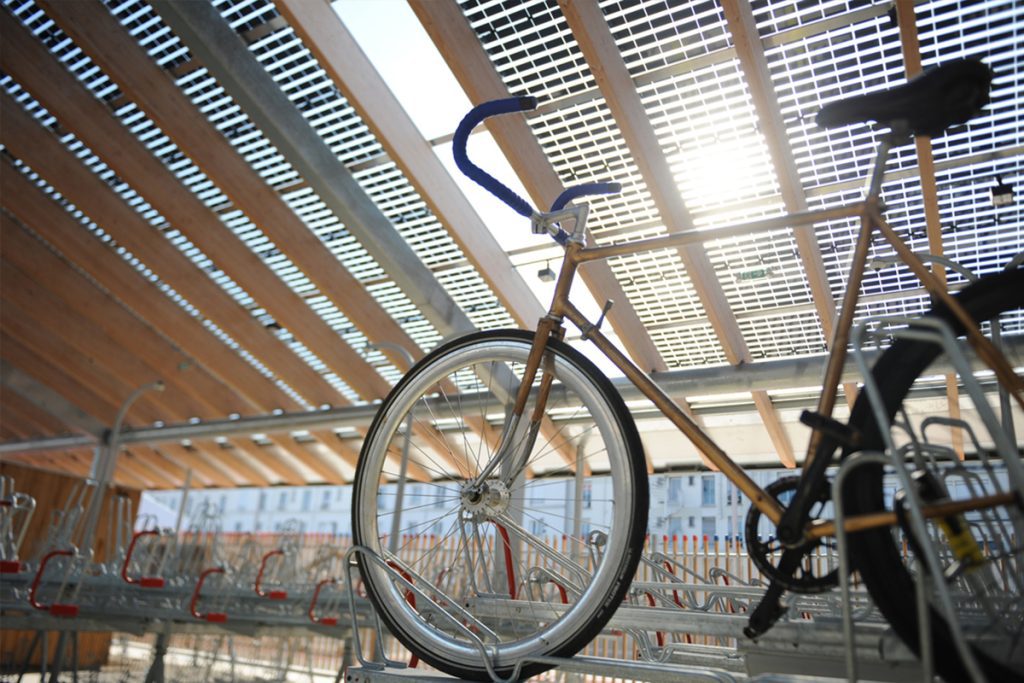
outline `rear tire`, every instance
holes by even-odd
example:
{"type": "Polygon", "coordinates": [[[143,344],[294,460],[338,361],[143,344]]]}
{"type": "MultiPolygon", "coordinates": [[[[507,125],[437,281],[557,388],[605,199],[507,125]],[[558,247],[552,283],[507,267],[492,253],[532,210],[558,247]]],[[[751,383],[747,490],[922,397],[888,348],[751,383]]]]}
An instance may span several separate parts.
{"type": "MultiPolygon", "coordinates": [[[[985,564],[947,580],[958,611],[958,620],[988,681],[1024,681],[1024,564],[1022,508],[1018,505],[996,508],[987,518],[978,512],[969,513],[967,520],[985,552],[985,564]]],[[[915,595],[915,572],[920,571],[924,560],[906,561],[902,552],[901,529],[884,528],[850,534],[849,553],[881,612],[904,642],[919,655],[918,624],[915,595]]],[[[913,384],[942,353],[939,346],[925,341],[900,339],[881,355],[871,373],[878,385],[889,421],[904,406],[913,384]]],[[[1021,309],[1024,304],[1024,271],[1018,269],[981,279],[962,291],[957,298],[976,321],[999,319],[1004,338],[1023,331],[1021,309]]],[[[967,481],[982,495],[1008,489],[1005,474],[996,473],[1002,457],[1020,458],[1022,421],[1019,407],[1014,414],[1017,431],[1015,451],[986,453],[995,467],[991,472],[980,467],[964,478],[953,461],[929,461],[926,468],[947,484],[953,500],[969,497],[967,481]]],[[[845,514],[855,515],[893,508],[893,500],[887,500],[883,488],[883,471],[880,466],[866,465],[849,474],[844,487],[845,514]]],[[[969,675],[959,657],[949,624],[935,607],[930,608],[935,669],[947,681],[969,680],[969,675]]],[[[865,392],[860,394],[851,415],[850,426],[861,433],[863,451],[884,451],[885,441],[865,392]]],[[[938,525],[929,521],[929,535],[948,570],[955,560],[938,525]]],[[[963,331],[946,308],[939,306],[928,315],[945,320],[960,335],[963,331]]],[[[1019,355],[1006,354],[1018,374],[1024,362],[1019,355]]],[[[989,434],[979,435],[987,452],[993,442],[989,434]]]]}

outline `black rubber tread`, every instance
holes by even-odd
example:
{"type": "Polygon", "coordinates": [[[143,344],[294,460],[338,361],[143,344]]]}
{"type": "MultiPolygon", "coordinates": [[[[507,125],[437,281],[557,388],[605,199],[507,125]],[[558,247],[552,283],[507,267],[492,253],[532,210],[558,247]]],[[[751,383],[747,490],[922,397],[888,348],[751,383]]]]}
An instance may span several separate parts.
{"type": "MultiPolygon", "coordinates": [[[[566,343],[551,338],[549,348],[582,370],[593,382],[605,399],[613,408],[629,454],[628,462],[636,485],[633,491],[634,498],[630,506],[634,513],[632,520],[626,552],[621,559],[617,578],[612,590],[605,596],[586,628],[564,643],[554,645],[545,655],[555,657],[570,657],[579,652],[599,634],[622,602],[630,586],[643,551],[649,508],[649,494],[646,461],[641,440],[632,416],[612,382],[587,358],[566,343]]],[[[382,607],[370,579],[364,579],[367,595],[388,629],[407,649],[432,666],[451,675],[468,680],[492,681],[483,663],[479,668],[468,669],[444,660],[434,653],[420,647],[382,607]]],[[[533,332],[515,329],[507,329],[471,333],[436,348],[416,364],[391,391],[371,425],[364,442],[369,444],[374,438],[383,409],[404,387],[410,377],[421,367],[456,348],[490,339],[510,339],[532,342],[533,332]]],[[[357,496],[362,476],[377,476],[359,467],[357,471],[353,487],[353,543],[363,545],[362,533],[357,521],[361,503],[357,496]]],[[[523,664],[519,677],[524,680],[552,668],[549,663],[523,664]]],[[[504,679],[512,675],[513,666],[497,668],[496,673],[504,679]]],[[[357,555],[361,575],[367,577],[363,560],[357,555]]]]}
{"type": "MultiPolygon", "coordinates": [[[[918,625],[913,578],[907,570],[889,529],[883,528],[851,534],[849,538],[849,555],[881,612],[894,630],[912,651],[919,654],[918,625]]],[[[898,340],[880,356],[872,371],[881,392],[889,419],[894,416],[914,382],[939,355],[940,347],[922,341],[898,340]]],[[[1018,269],[983,278],[962,290],[957,299],[976,320],[989,320],[1008,310],[1024,306],[1024,270],[1018,269]]],[[[844,485],[844,506],[848,515],[866,513],[884,509],[881,466],[865,465],[850,474],[844,485]]],[[[969,680],[944,619],[932,608],[933,655],[936,670],[947,682],[969,680]]],[[[849,425],[862,433],[861,450],[884,450],[884,442],[866,394],[861,392],[852,411],[849,425]]],[[[990,681],[1024,681],[1024,673],[1009,669],[975,649],[977,659],[990,681]]],[[[946,307],[939,305],[929,315],[948,322],[958,335],[964,331],[946,307]]]]}

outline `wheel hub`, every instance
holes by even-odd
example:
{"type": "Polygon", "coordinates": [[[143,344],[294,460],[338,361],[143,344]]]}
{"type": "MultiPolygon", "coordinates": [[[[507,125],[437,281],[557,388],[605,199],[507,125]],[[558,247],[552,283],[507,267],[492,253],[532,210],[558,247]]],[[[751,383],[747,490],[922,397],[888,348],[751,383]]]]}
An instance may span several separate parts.
{"type": "Polygon", "coordinates": [[[474,515],[482,515],[488,517],[492,517],[502,514],[508,509],[511,496],[509,489],[505,484],[499,481],[493,481],[484,483],[478,486],[465,486],[460,493],[461,502],[463,510],[474,515]]]}

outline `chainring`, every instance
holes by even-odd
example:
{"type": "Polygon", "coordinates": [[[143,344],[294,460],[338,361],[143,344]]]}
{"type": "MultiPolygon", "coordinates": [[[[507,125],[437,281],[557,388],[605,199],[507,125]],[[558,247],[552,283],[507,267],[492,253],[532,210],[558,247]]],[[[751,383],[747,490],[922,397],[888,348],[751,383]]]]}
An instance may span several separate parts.
{"type": "MultiPolygon", "coordinates": [[[[758,535],[757,530],[763,514],[757,507],[751,506],[747,514],[745,526],[746,544],[750,558],[764,576],[794,593],[821,593],[838,586],[839,576],[837,567],[823,574],[820,564],[826,564],[828,559],[811,555],[818,546],[832,546],[827,539],[812,540],[797,548],[805,557],[792,574],[779,571],[777,564],[784,546],[774,535],[762,540],[758,535]]],[[[784,507],[788,501],[783,500],[786,494],[797,491],[801,477],[790,476],[781,478],[767,486],[764,490],[784,507]]],[[[823,485],[819,496],[814,505],[822,507],[830,500],[829,487],[823,485]]]]}

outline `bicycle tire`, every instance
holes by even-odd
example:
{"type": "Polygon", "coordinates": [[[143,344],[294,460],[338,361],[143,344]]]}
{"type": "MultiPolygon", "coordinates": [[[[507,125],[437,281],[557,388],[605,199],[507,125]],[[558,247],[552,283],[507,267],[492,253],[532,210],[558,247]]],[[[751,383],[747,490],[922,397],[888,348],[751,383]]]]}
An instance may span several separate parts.
{"type": "MultiPolygon", "coordinates": [[[[478,474],[492,454],[486,439],[477,439],[466,427],[484,417],[501,432],[509,397],[515,395],[519,369],[529,355],[533,334],[523,330],[477,332],[440,346],[415,365],[384,400],[365,438],[353,487],[353,541],[375,553],[424,592],[417,594],[395,573],[359,553],[358,566],[369,598],[390,632],[415,656],[444,672],[466,679],[491,680],[479,646],[456,622],[471,623],[488,648],[495,675],[529,677],[552,667],[548,664],[525,661],[534,656],[572,656],[598,635],[623,599],[639,562],[646,532],[648,508],[647,468],[635,422],[611,382],[587,359],[566,343],[551,339],[541,366],[556,376],[545,411],[555,432],[540,435],[529,454],[536,470],[531,478],[518,477],[506,492],[495,483],[484,497],[493,502],[482,506],[467,486],[472,469],[478,474]],[[411,411],[415,416],[410,459],[426,470],[440,470],[433,482],[416,484],[407,476],[406,489],[437,509],[423,522],[413,506],[388,500],[398,485],[380,485],[402,473],[393,462],[405,444],[404,425],[411,411]],[[608,471],[607,481],[583,474],[569,478],[569,464],[548,451],[562,442],[578,450],[579,461],[589,465],[592,473],[608,471]],[[592,504],[605,497],[606,515],[589,519],[589,534],[581,512],[587,490],[592,504]],[[400,546],[389,541],[395,506],[402,510],[400,546]],[[423,435],[438,426],[447,431],[435,443],[428,443],[423,435]],[[456,612],[454,605],[466,607],[481,623],[469,622],[456,612]],[[436,455],[446,446],[457,446],[446,453],[449,468],[436,455]],[[561,515],[548,514],[560,494],[561,515]],[[539,531],[542,523],[553,527],[554,535],[539,531]],[[555,542],[538,541],[539,532],[555,542]],[[434,498],[421,498],[428,488],[434,498]],[[459,386],[457,394],[443,387],[459,386]]],[[[535,388],[525,414],[531,413],[535,388]]]]}
{"type": "MultiPolygon", "coordinates": [[[[965,571],[949,583],[957,597],[958,620],[963,626],[979,666],[990,681],[1024,681],[1023,645],[1007,643],[995,636],[977,637],[979,623],[988,620],[989,634],[999,633],[999,628],[1014,627],[1018,640],[1022,627],[1022,599],[1020,580],[1023,563],[1019,540],[998,546],[998,534],[985,534],[989,552],[982,571],[995,572],[994,560],[1002,551],[1010,554],[1002,560],[1010,581],[1003,584],[1007,594],[998,598],[1008,610],[998,610],[998,619],[981,608],[993,597],[975,592],[983,579],[967,579],[973,575],[965,571]]],[[[850,534],[848,551],[880,611],[907,646],[920,657],[914,578],[901,551],[896,531],[884,528],[850,534]]],[[[903,405],[912,385],[942,353],[938,345],[919,340],[899,339],[881,355],[871,372],[880,390],[889,422],[903,405]]],[[[976,321],[987,321],[1016,311],[1010,323],[1020,332],[1020,310],[1024,303],[1024,271],[1018,269],[985,277],[965,288],[956,298],[976,321]]],[[[888,509],[883,488],[883,468],[867,464],[850,473],[844,487],[844,506],[847,516],[888,509]]],[[[936,672],[948,681],[971,680],[960,657],[948,623],[934,605],[930,606],[932,650],[936,672]]],[[[885,441],[865,392],[861,392],[851,413],[850,426],[861,435],[860,450],[884,451],[885,441]]],[[[929,315],[946,321],[958,335],[964,331],[947,308],[939,305],[929,315]]],[[[1020,525],[1020,505],[1000,509],[1012,525],[1020,525]]],[[[932,541],[946,539],[930,522],[932,541]]],[[[1021,443],[1018,435],[1016,446],[1019,459],[1021,443]]],[[[915,538],[908,538],[912,555],[915,538]]],[[[950,553],[943,553],[944,561],[951,561],[950,553]]],[[[1021,367],[1021,359],[1016,358],[1015,367],[1021,367]]]]}

